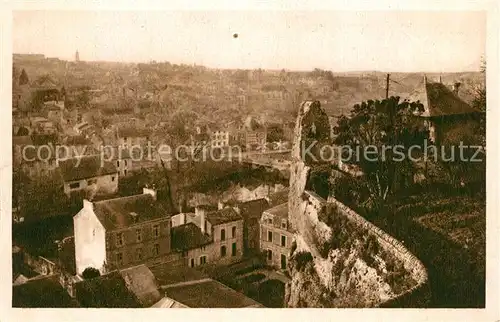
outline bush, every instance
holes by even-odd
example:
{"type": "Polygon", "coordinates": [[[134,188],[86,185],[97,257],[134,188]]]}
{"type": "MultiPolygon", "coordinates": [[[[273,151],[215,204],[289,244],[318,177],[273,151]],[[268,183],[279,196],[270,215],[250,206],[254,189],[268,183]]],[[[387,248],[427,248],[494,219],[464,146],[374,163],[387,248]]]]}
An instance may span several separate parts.
{"type": "Polygon", "coordinates": [[[82,273],[82,277],[85,279],[90,279],[95,278],[100,276],[100,273],[98,269],[91,267],[87,267],[82,273]]]}
{"type": "Polygon", "coordinates": [[[297,269],[300,271],[303,271],[308,263],[312,262],[313,260],[312,254],[309,252],[305,252],[301,251],[303,252],[298,252],[297,254],[293,256],[293,260],[295,261],[297,269]]]}

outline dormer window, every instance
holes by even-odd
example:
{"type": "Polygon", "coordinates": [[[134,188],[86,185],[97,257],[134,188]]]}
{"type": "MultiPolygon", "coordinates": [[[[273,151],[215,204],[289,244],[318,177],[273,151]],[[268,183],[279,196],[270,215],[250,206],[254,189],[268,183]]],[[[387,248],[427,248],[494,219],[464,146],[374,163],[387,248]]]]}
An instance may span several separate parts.
{"type": "Polygon", "coordinates": [[[287,229],[287,220],[283,219],[281,222],[281,228],[283,229],[287,229]]]}

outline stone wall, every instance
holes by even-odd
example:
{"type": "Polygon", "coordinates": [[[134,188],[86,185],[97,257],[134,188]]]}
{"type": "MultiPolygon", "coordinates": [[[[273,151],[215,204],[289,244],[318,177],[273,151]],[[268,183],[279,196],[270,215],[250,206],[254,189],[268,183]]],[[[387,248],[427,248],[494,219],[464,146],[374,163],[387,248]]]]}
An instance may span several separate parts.
{"type": "Polygon", "coordinates": [[[322,145],[330,144],[330,129],[327,117],[318,102],[306,101],[301,104],[293,141],[289,201],[289,219],[296,234],[295,238],[296,242],[290,255],[289,270],[291,281],[286,287],[285,306],[290,307],[365,307],[424,306],[429,297],[426,268],[402,244],[333,198],[324,199],[311,190],[311,175],[315,170],[328,164],[319,158],[319,151],[322,145]],[[312,142],[317,148],[310,149],[312,142]]]}

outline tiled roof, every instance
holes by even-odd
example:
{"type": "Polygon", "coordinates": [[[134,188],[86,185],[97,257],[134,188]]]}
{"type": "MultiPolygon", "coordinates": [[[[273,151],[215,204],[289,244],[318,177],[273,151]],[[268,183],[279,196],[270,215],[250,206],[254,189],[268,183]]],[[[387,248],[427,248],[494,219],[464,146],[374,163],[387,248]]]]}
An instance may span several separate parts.
{"type": "Polygon", "coordinates": [[[464,101],[445,85],[441,83],[427,82],[425,76],[420,83],[415,88],[413,92],[406,96],[402,96],[402,99],[407,99],[411,101],[423,103],[424,111],[421,116],[430,117],[448,115],[464,114],[475,113],[479,112],[464,101]]]}
{"type": "Polygon", "coordinates": [[[162,203],[154,200],[153,196],[149,194],[141,194],[137,195],[124,197],[96,202],[94,202],[94,212],[104,227],[108,230],[118,229],[131,226],[138,223],[145,222],[169,216],[172,212],[162,203]]]}
{"type": "Polygon", "coordinates": [[[82,307],[93,308],[141,308],[142,306],[140,302],[133,293],[128,289],[125,280],[117,270],[106,275],[86,280],[75,284],[76,298],[82,307]]]}
{"type": "Polygon", "coordinates": [[[105,161],[101,162],[101,158],[97,155],[98,156],[86,156],[60,161],[59,165],[60,171],[64,181],[72,181],[96,177],[117,173],[116,168],[113,163],[105,161]]]}
{"type": "Polygon", "coordinates": [[[208,278],[207,275],[194,268],[186,267],[184,265],[174,266],[169,263],[164,263],[153,266],[150,266],[149,268],[156,278],[161,286],[165,286],[170,285],[187,282],[202,280],[208,278]]]}
{"type": "Polygon", "coordinates": [[[152,272],[144,265],[141,265],[129,268],[119,271],[125,281],[127,287],[135,296],[138,300],[142,307],[149,307],[158,302],[161,298],[156,279],[152,272]]]}
{"type": "Polygon", "coordinates": [[[191,308],[233,308],[256,307],[263,307],[261,304],[248,297],[243,294],[232,289],[214,280],[204,280],[196,283],[185,284],[173,287],[168,287],[166,290],[166,296],[191,308]]]}
{"type": "Polygon", "coordinates": [[[230,207],[227,207],[216,211],[210,212],[206,214],[206,218],[213,226],[218,225],[225,223],[240,220],[244,219],[243,218],[243,217],[237,213],[234,209],[230,207]]]}
{"type": "Polygon", "coordinates": [[[37,308],[59,308],[78,307],[78,305],[69,295],[66,290],[61,287],[58,280],[58,274],[46,277],[29,281],[21,285],[13,286],[12,291],[12,307],[37,308]]]}
{"type": "Polygon", "coordinates": [[[282,204],[266,210],[265,212],[274,216],[274,218],[283,219],[287,219],[288,217],[288,202],[282,204]]]}
{"type": "Polygon", "coordinates": [[[240,213],[242,217],[246,220],[253,218],[260,219],[262,215],[263,211],[269,208],[269,204],[267,200],[263,198],[259,199],[244,202],[236,206],[240,209],[240,213]]]}
{"type": "Polygon", "coordinates": [[[210,235],[202,233],[200,228],[193,223],[186,224],[174,227],[171,230],[171,247],[173,250],[180,251],[188,250],[198,248],[211,242],[210,235]]]}

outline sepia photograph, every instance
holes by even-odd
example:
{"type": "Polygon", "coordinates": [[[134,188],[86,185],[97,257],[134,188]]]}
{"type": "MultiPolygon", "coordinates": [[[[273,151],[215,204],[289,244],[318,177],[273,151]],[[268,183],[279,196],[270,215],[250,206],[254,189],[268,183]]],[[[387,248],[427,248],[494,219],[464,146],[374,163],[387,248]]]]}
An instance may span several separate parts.
{"type": "Polygon", "coordinates": [[[487,20],[487,11],[329,11],[175,10],[163,11],[77,10],[20,10],[12,12],[12,160],[11,228],[12,308],[465,308],[486,308],[486,127],[487,20]]]}

